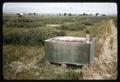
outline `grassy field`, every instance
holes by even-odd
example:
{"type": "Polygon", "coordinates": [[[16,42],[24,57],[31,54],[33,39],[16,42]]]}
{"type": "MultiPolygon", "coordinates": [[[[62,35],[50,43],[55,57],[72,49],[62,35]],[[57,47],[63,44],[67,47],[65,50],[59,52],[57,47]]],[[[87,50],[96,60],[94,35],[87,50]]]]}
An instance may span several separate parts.
{"type": "MultiPolygon", "coordinates": [[[[89,32],[92,37],[96,37],[98,41],[100,39],[98,38],[104,37],[99,35],[103,34],[106,31],[105,26],[104,26],[107,20],[112,19],[114,20],[116,25],[117,25],[117,18],[112,16],[97,16],[99,17],[93,16],[26,16],[28,15],[21,17],[21,18],[14,15],[3,15],[3,70],[4,68],[3,73],[4,79],[82,79],[82,75],[80,73],[76,72],[77,70],[73,68],[67,68],[61,67],[57,65],[49,65],[45,59],[44,56],[44,40],[57,36],[85,36],[89,32]]],[[[98,45],[96,52],[97,52],[96,57],[99,52],[102,44],[96,43],[96,45],[98,45]]]]}

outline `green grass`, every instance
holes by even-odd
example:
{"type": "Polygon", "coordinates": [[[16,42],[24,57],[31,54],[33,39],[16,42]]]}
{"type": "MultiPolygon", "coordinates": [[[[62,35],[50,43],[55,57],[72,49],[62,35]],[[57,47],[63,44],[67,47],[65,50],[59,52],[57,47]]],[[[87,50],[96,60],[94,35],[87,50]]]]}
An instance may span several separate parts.
{"type": "Polygon", "coordinates": [[[4,21],[3,28],[3,38],[5,45],[6,43],[11,44],[9,43],[16,44],[44,44],[44,40],[52,37],[59,36],[69,35],[74,36],[81,36],[85,35],[85,31],[84,30],[91,26],[92,26],[96,23],[102,20],[108,18],[106,17],[96,17],[82,16],[84,17],[78,16],[26,16],[20,17],[22,18],[12,15],[4,15],[3,18],[3,23],[4,21]],[[57,27],[59,26],[54,27],[46,26],[48,24],[57,24],[61,26],[57,27]],[[69,34],[68,32],[69,30],[69,34]],[[51,21],[52,20],[54,21],[51,21]]]}
{"type": "Polygon", "coordinates": [[[3,15],[3,22],[5,23],[2,23],[6,26],[10,27],[14,26],[28,28],[32,28],[36,27],[45,26],[47,24],[63,24],[67,22],[70,23],[74,23],[76,22],[81,23],[87,25],[92,25],[92,24],[101,20],[107,17],[96,17],[92,16],[94,17],[87,16],[83,17],[85,16],[81,17],[82,16],[24,16],[21,18],[18,17],[13,15],[9,16],[10,15],[5,16],[7,15],[3,15]]]}
{"type": "Polygon", "coordinates": [[[11,44],[9,43],[16,44],[35,44],[42,45],[46,39],[54,37],[59,35],[60,36],[66,35],[65,34],[65,33],[61,31],[58,32],[54,29],[47,27],[43,27],[29,28],[30,29],[26,28],[17,28],[19,29],[16,28],[11,31],[11,29],[7,27],[8,28],[4,28],[3,31],[4,32],[3,35],[3,37],[4,35],[3,40],[5,44],[11,44]]]}
{"type": "MultiPolygon", "coordinates": [[[[115,21],[117,21],[116,17],[99,17],[91,16],[93,17],[87,16],[25,16],[21,18],[18,17],[13,15],[4,15],[3,18],[3,42],[4,40],[3,49],[3,73],[4,79],[51,79],[76,79],[82,79],[82,77],[81,72],[76,72],[76,70],[80,70],[79,68],[77,69],[67,68],[63,68],[57,65],[48,65],[44,57],[44,40],[50,38],[57,36],[65,36],[63,35],[72,36],[76,36],[80,37],[81,36],[85,36],[87,33],[88,30],[89,32],[92,37],[96,37],[96,41],[98,41],[100,37],[104,38],[104,36],[100,36],[106,31],[106,27],[110,27],[108,26],[106,26],[108,19],[114,19],[115,23],[118,23],[115,21]],[[49,24],[57,24],[61,26],[57,27],[59,26],[45,26],[49,24]]],[[[97,49],[96,52],[99,52],[102,43],[97,42],[96,45],[97,45],[97,49]]]]}
{"type": "Polygon", "coordinates": [[[7,79],[9,78],[7,74],[8,72],[7,71],[11,72],[12,71],[14,73],[15,73],[16,70],[11,71],[13,70],[12,69],[16,68],[14,67],[16,66],[10,67],[10,65],[13,61],[14,62],[20,62],[26,65],[31,63],[35,63],[39,62],[39,60],[43,58],[43,52],[44,54],[43,49],[43,47],[41,46],[36,45],[32,46],[28,45],[29,46],[21,45],[15,45],[9,44],[11,45],[4,45],[3,48],[3,58],[4,72],[5,76],[3,77],[7,79]]]}
{"type": "Polygon", "coordinates": [[[4,54],[3,52],[4,63],[3,61],[4,68],[3,66],[4,70],[3,69],[4,79],[15,79],[13,78],[18,79],[79,79],[79,77],[82,77],[78,73],[73,70],[75,69],[68,68],[68,69],[60,67],[61,66],[55,65],[50,65],[46,63],[45,64],[46,60],[44,58],[44,49],[43,51],[44,47],[42,46],[37,46],[39,45],[34,46],[18,45],[4,45],[3,50],[4,54]]]}

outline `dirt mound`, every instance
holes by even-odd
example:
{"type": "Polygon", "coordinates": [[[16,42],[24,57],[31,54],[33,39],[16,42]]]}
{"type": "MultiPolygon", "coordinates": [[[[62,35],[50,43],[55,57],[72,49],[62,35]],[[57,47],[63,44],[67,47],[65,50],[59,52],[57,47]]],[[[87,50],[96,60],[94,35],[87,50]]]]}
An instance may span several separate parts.
{"type": "Polygon", "coordinates": [[[101,48],[101,50],[98,57],[95,58],[93,63],[89,66],[91,67],[87,67],[87,65],[83,70],[83,79],[104,79],[102,80],[107,79],[116,79],[117,77],[117,30],[114,24],[113,20],[108,20],[106,24],[106,28],[108,31],[101,36],[105,37],[104,36],[107,38],[102,38],[98,40],[101,41],[103,45],[101,48]]]}

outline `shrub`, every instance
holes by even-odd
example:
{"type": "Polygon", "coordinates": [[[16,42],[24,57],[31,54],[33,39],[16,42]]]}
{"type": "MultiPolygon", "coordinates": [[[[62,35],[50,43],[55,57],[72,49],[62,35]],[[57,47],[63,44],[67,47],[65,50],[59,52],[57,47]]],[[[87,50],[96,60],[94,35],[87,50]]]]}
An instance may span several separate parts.
{"type": "Polygon", "coordinates": [[[3,16],[3,20],[4,26],[11,27],[21,27],[30,28],[35,27],[44,26],[45,25],[43,20],[43,23],[41,20],[37,20],[37,19],[33,17],[33,18],[28,17],[24,17],[20,18],[15,16],[3,16]],[[35,21],[35,19],[36,19],[36,20],[35,21]]]}
{"type": "Polygon", "coordinates": [[[14,43],[23,44],[44,44],[44,40],[52,37],[56,36],[56,33],[54,32],[55,31],[49,28],[39,27],[37,28],[33,28],[31,29],[27,32],[23,31],[10,33],[6,34],[3,35],[3,42],[6,43],[11,43],[16,44],[14,43]]]}
{"type": "Polygon", "coordinates": [[[79,30],[83,30],[86,26],[84,24],[78,23],[64,23],[63,25],[62,23],[61,29],[66,30],[75,30],[73,31],[79,30]]]}
{"type": "Polygon", "coordinates": [[[66,33],[63,31],[56,31],[55,30],[54,35],[59,36],[66,36],[66,33]]]}
{"type": "Polygon", "coordinates": [[[90,21],[83,21],[82,23],[85,25],[86,25],[90,26],[94,24],[90,21]]]}

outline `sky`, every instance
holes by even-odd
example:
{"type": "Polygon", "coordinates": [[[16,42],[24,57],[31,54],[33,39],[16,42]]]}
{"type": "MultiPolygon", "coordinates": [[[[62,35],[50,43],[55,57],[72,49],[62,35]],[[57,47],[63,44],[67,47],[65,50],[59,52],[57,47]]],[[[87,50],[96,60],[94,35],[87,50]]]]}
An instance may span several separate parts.
{"type": "Polygon", "coordinates": [[[112,14],[116,15],[117,13],[117,4],[115,3],[82,3],[84,2],[78,3],[79,2],[75,3],[76,2],[72,3],[49,3],[51,2],[47,3],[32,3],[34,2],[30,3],[31,2],[27,3],[19,3],[21,2],[17,3],[7,3],[9,2],[3,4],[3,12],[17,13],[21,12],[24,13],[35,13],[33,12],[38,13],[67,13],[80,14],[85,13],[90,14],[94,14],[98,12],[98,13],[103,14],[108,14],[106,15],[112,14]]]}

